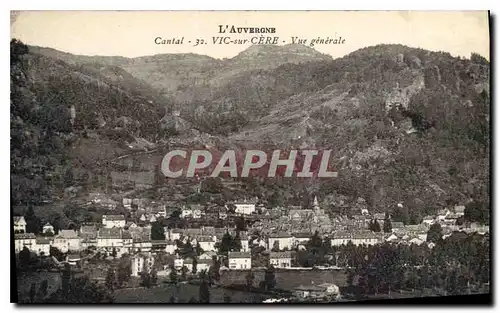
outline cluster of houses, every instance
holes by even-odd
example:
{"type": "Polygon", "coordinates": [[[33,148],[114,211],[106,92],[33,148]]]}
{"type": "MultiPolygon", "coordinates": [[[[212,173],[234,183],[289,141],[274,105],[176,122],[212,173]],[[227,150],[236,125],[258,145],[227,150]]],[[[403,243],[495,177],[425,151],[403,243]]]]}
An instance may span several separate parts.
{"type": "MultiPolygon", "coordinates": [[[[179,249],[178,244],[190,243],[192,247],[199,247],[204,252],[196,260],[198,270],[208,269],[217,250],[217,245],[227,232],[232,236],[239,236],[241,247],[238,252],[229,252],[228,257],[229,269],[249,270],[252,266],[251,246],[258,245],[269,251],[269,263],[278,268],[292,268],[292,249],[304,250],[307,243],[316,232],[333,246],[345,245],[349,243],[356,245],[374,245],[386,242],[417,244],[425,243],[429,227],[434,223],[440,223],[443,227],[445,237],[455,230],[487,232],[487,227],[475,226],[462,227],[456,226],[456,220],[464,214],[464,206],[441,210],[434,216],[426,216],[421,224],[413,225],[405,225],[399,222],[392,222],[392,232],[387,234],[382,232],[373,232],[369,230],[369,223],[375,219],[382,225],[385,215],[378,213],[370,215],[366,209],[351,218],[340,217],[330,218],[320,207],[315,197],[312,210],[296,208],[264,210],[257,208],[255,201],[242,201],[228,204],[227,209],[241,215],[255,215],[259,210],[259,221],[253,224],[249,230],[236,233],[233,229],[204,226],[197,228],[164,228],[165,240],[151,240],[151,223],[162,217],[168,217],[165,205],[147,203],[148,207],[139,199],[123,199],[123,206],[128,209],[143,210],[136,221],[127,221],[124,215],[103,215],[100,225],[92,224],[82,225],[79,230],[63,229],[55,233],[54,228],[48,223],[44,225],[41,235],[26,233],[26,222],[23,216],[14,216],[15,248],[16,254],[26,247],[31,251],[39,255],[49,255],[51,246],[65,253],[77,253],[88,248],[93,247],[118,257],[126,253],[132,255],[132,272],[134,276],[152,267],[154,263],[154,252],[161,252],[176,255],[179,249]]],[[[203,217],[203,208],[195,206],[181,210],[181,217],[199,218],[203,217]]],[[[183,259],[177,256],[174,266],[178,270],[184,266],[192,270],[194,260],[189,258],[183,259]]]]}

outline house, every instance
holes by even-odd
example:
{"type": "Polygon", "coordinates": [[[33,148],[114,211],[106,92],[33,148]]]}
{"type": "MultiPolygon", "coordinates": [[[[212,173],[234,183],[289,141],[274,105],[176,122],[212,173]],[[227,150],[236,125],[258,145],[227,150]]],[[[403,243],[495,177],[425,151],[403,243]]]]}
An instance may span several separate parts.
{"type": "Polygon", "coordinates": [[[415,237],[409,240],[410,245],[411,244],[413,244],[420,245],[422,244],[426,241],[419,239],[421,238],[415,237]]]}
{"type": "Polygon", "coordinates": [[[215,255],[216,258],[217,254],[217,253],[213,251],[205,251],[205,252],[201,254],[198,258],[200,260],[208,260],[212,261],[212,260],[215,255]]]}
{"type": "Polygon", "coordinates": [[[454,213],[460,217],[460,216],[464,216],[465,210],[465,206],[461,205],[459,206],[455,206],[454,209],[454,213]]]}
{"type": "Polygon", "coordinates": [[[183,268],[184,264],[184,259],[181,258],[177,256],[175,260],[174,261],[174,268],[178,271],[179,271],[183,268]]]}
{"type": "Polygon", "coordinates": [[[290,251],[286,251],[284,252],[270,252],[270,264],[277,268],[287,268],[291,267],[292,263],[292,252],[290,251]]]}
{"type": "Polygon", "coordinates": [[[141,273],[145,272],[150,273],[153,268],[154,264],[154,257],[149,253],[142,253],[137,255],[136,255],[131,258],[131,276],[135,277],[140,276],[141,273]]]}
{"type": "Polygon", "coordinates": [[[227,219],[228,215],[227,212],[221,210],[218,214],[219,214],[219,219],[223,220],[227,219]]]}
{"type": "Polygon", "coordinates": [[[198,259],[197,262],[197,272],[200,272],[204,270],[208,271],[210,267],[213,263],[213,261],[211,260],[202,259],[198,259]]]}
{"type": "Polygon", "coordinates": [[[431,225],[435,222],[435,218],[432,216],[428,215],[423,218],[422,224],[427,225],[425,226],[429,226],[431,225]]]}
{"type": "Polygon", "coordinates": [[[50,232],[53,236],[55,234],[54,227],[48,222],[43,226],[42,231],[42,233],[45,234],[50,234],[50,232]]]}
{"type": "Polygon", "coordinates": [[[189,208],[183,208],[181,214],[181,218],[184,218],[191,217],[193,213],[193,210],[189,208]]]}
{"type": "Polygon", "coordinates": [[[167,241],[165,240],[151,240],[151,247],[152,251],[165,251],[166,249],[167,241]]]}
{"type": "Polygon", "coordinates": [[[76,251],[80,251],[81,249],[81,239],[74,230],[68,229],[70,230],[60,230],[58,234],[54,237],[54,241],[53,243],[54,247],[58,248],[61,252],[76,251]]]}
{"type": "Polygon", "coordinates": [[[441,221],[445,219],[447,215],[448,216],[451,213],[450,210],[446,209],[442,209],[438,211],[437,216],[437,220],[441,221]]]}
{"type": "Polygon", "coordinates": [[[300,299],[315,299],[322,298],[330,296],[339,296],[339,287],[333,284],[326,283],[316,286],[305,286],[301,285],[298,287],[294,288],[294,294],[300,299]]]}
{"type": "Polygon", "coordinates": [[[32,233],[18,233],[14,235],[15,241],[15,252],[17,253],[24,249],[24,247],[26,247],[31,251],[33,251],[33,246],[37,245],[36,244],[36,236],[32,233]]]}
{"type": "Polygon", "coordinates": [[[103,215],[102,218],[102,223],[105,228],[111,228],[115,227],[117,228],[121,228],[125,227],[126,223],[125,216],[123,215],[103,215]]]}
{"type": "Polygon", "coordinates": [[[304,245],[308,243],[312,236],[312,234],[305,232],[301,232],[303,233],[294,233],[292,234],[293,240],[293,246],[295,247],[299,245],[304,245]]]}
{"type": "Polygon", "coordinates": [[[202,211],[199,209],[194,209],[192,212],[192,218],[196,219],[200,219],[202,216],[202,211]]]}
{"type": "Polygon", "coordinates": [[[122,231],[122,235],[123,247],[121,250],[121,252],[126,253],[130,253],[132,250],[133,252],[133,238],[130,232],[128,231],[122,231]]]}
{"type": "Polygon", "coordinates": [[[272,249],[276,247],[280,250],[289,249],[293,248],[293,244],[294,240],[292,236],[286,233],[282,232],[274,235],[270,235],[268,241],[268,246],[271,250],[272,249]]]}
{"type": "Polygon", "coordinates": [[[123,206],[127,209],[130,210],[132,209],[132,199],[128,198],[123,198],[122,201],[123,206]]]}
{"type": "MultiPolygon", "coordinates": [[[[198,259],[196,262],[196,273],[198,273],[204,270],[208,271],[210,267],[212,264],[212,260],[198,259]]],[[[183,265],[187,268],[189,272],[193,272],[194,268],[194,261],[192,258],[188,258],[184,260],[183,265]]]]}
{"type": "Polygon", "coordinates": [[[392,226],[392,230],[393,232],[397,232],[401,230],[404,230],[405,228],[405,226],[403,222],[391,222],[392,226]]]}
{"type": "Polygon", "coordinates": [[[251,269],[251,254],[248,252],[229,252],[228,254],[229,264],[229,268],[232,269],[251,269]]]}
{"type": "Polygon", "coordinates": [[[243,237],[240,239],[241,243],[241,251],[246,252],[250,251],[249,242],[248,237],[243,237]]]}
{"type": "Polygon", "coordinates": [[[36,244],[32,246],[33,252],[34,252],[39,255],[43,255],[48,256],[50,255],[50,248],[52,244],[52,238],[41,237],[37,237],[35,243],[36,244]]]}
{"type": "Polygon", "coordinates": [[[251,215],[256,209],[256,204],[255,202],[251,202],[244,201],[240,202],[236,202],[232,204],[235,206],[235,212],[236,214],[251,215]]]}
{"type": "Polygon", "coordinates": [[[164,205],[160,205],[152,208],[151,213],[155,215],[156,217],[160,217],[165,218],[167,217],[166,206],[164,205]]]}
{"type": "Polygon", "coordinates": [[[157,221],[157,219],[155,215],[154,214],[150,214],[148,215],[147,215],[146,219],[149,223],[153,223],[157,221]]]}
{"type": "Polygon", "coordinates": [[[125,228],[128,229],[135,228],[139,226],[134,222],[130,221],[126,223],[125,228]]]}
{"type": "Polygon", "coordinates": [[[399,236],[395,235],[397,234],[392,233],[384,239],[386,240],[384,241],[393,242],[398,241],[400,239],[399,236]]]}
{"type": "Polygon", "coordinates": [[[76,266],[81,260],[80,255],[78,254],[68,254],[66,258],[67,263],[72,266],[76,266]]]}
{"type": "Polygon", "coordinates": [[[338,246],[343,244],[347,244],[350,242],[355,245],[374,245],[383,242],[383,235],[377,233],[366,231],[362,231],[360,232],[338,232],[333,234],[331,240],[331,246],[338,246]]]}
{"type": "Polygon", "coordinates": [[[119,251],[123,246],[122,230],[119,228],[103,228],[98,231],[97,243],[97,247],[104,248],[110,251],[112,251],[114,247],[116,252],[120,252],[119,251]]]}
{"type": "Polygon", "coordinates": [[[177,245],[174,241],[168,240],[166,241],[165,252],[169,254],[174,255],[176,250],[177,250],[177,245]]]}
{"type": "Polygon", "coordinates": [[[198,236],[197,238],[197,242],[200,246],[203,251],[215,251],[215,243],[216,243],[213,237],[209,236],[198,236]]]}
{"type": "Polygon", "coordinates": [[[14,233],[26,233],[26,226],[27,224],[25,220],[24,216],[14,216],[14,233]]]}
{"type": "Polygon", "coordinates": [[[150,252],[152,249],[152,243],[148,234],[144,235],[143,233],[143,236],[133,238],[133,251],[140,252],[150,252]]]}
{"type": "Polygon", "coordinates": [[[317,286],[324,289],[324,293],[325,292],[327,296],[330,295],[339,295],[340,293],[340,289],[337,285],[329,283],[324,283],[317,286]]]}
{"type": "Polygon", "coordinates": [[[455,225],[457,220],[460,216],[460,215],[453,213],[451,213],[447,215],[443,221],[452,225],[455,225]]]}
{"type": "Polygon", "coordinates": [[[92,246],[97,247],[97,227],[94,225],[82,225],[79,232],[79,236],[81,239],[81,245],[82,249],[86,249],[92,246]]]}

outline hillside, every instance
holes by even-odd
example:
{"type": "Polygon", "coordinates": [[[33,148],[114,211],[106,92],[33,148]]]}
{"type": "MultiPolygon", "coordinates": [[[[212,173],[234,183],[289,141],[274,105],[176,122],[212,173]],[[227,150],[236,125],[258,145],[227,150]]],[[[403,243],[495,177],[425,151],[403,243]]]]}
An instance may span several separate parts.
{"type": "Polygon", "coordinates": [[[155,142],[160,134],[160,119],[165,113],[162,108],[166,105],[156,92],[147,85],[119,69],[106,72],[101,68],[67,64],[63,61],[31,52],[24,44],[13,40],[11,44],[11,179],[14,205],[37,204],[60,196],[66,187],[80,184],[101,187],[106,183],[107,175],[101,171],[108,160],[133,149],[136,142],[145,141],[155,142]]]}
{"type": "MultiPolygon", "coordinates": [[[[489,65],[477,55],[471,60],[453,58],[449,54],[432,52],[395,45],[381,45],[360,50],[337,60],[300,65],[285,65],[261,75],[275,81],[268,93],[261,94],[262,98],[274,96],[278,101],[270,101],[265,116],[247,122],[241,130],[230,135],[230,140],[256,146],[263,142],[281,146],[329,148],[335,151],[335,164],[338,164],[339,178],[335,181],[319,186],[323,194],[335,193],[350,196],[352,200],[362,196],[374,208],[381,210],[392,207],[397,200],[423,211],[449,202],[464,203],[473,198],[488,202],[489,162],[489,65]]],[[[253,76],[240,79],[250,81],[253,76]]]]}
{"type": "Polygon", "coordinates": [[[331,207],[356,203],[361,196],[374,211],[393,210],[397,202],[404,202],[413,220],[445,204],[466,203],[472,199],[489,204],[489,116],[490,112],[489,63],[477,54],[470,59],[456,58],[446,53],[434,52],[397,45],[382,45],[361,49],[341,58],[333,60],[306,47],[290,45],[281,47],[251,47],[229,60],[219,60],[192,54],[151,56],[138,58],[74,56],[46,48],[36,48],[11,69],[11,80],[21,94],[22,101],[11,104],[12,111],[37,132],[42,132],[42,124],[16,111],[26,99],[33,99],[28,106],[43,107],[45,90],[50,86],[57,95],[63,90],[75,90],[72,96],[63,93],[62,103],[77,103],[77,120],[83,114],[86,127],[94,120],[107,122],[91,129],[91,137],[73,129],[58,130],[57,141],[69,136],[79,149],[52,149],[50,156],[71,151],[70,161],[85,159],[87,168],[99,163],[98,181],[86,186],[103,190],[111,184],[118,190],[131,190],[135,184],[151,188],[162,198],[176,197],[176,191],[189,198],[197,184],[190,181],[176,184],[158,178],[158,164],[169,147],[211,147],[222,151],[228,148],[328,148],[334,151],[334,162],[340,177],[330,181],[261,181],[225,182],[221,188],[207,188],[210,192],[198,196],[198,202],[214,196],[214,189],[224,197],[234,198],[244,195],[255,195],[270,203],[308,203],[308,194],[315,193],[331,207]],[[122,158],[111,170],[105,161],[134,151],[134,145],[150,151],[122,158]],[[115,133],[121,129],[124,137],[104,135],[102,131],[115,133]],[[102,97],[102,101],[85,101],[90,94],[102,97]],[[81,113],[81,108],[99,113],[96,117],[81,113]],[[92,163],[93,157],[88,151],[95,151],[100,161],[92,163]],[[126,183],[131,176],[138,179],[131,186],[126,183]],[[16,78],[17,65],[23,79],[16,78]],[[47,81],[42,89],[37,86],[47,81]]]}

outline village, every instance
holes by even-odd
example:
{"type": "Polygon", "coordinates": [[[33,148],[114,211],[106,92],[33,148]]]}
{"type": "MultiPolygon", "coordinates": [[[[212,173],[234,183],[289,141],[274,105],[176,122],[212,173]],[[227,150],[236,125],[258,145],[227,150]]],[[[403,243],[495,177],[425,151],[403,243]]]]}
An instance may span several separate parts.
{"type": "MultiPolygon", "coordinates": [[[[315,196],[311,209],[296,207],[266,209],[253,200],[246,200],[227,203],[224,210],[213,213],[199,205],[168,209],[166,205],[135,199],[124,198],[122,202],[124,208],[133,212],[130,219],[123,214],[103,214],[101,222],[81,225],[79,229],[61,229],[57,231],[47,221],[39,234],[27,233],[25,216],[14,216],[15,250],[16,254],[28,249],[32,255],[51,258],[58,267],[68,264],[73,268],[80,268],[97,254],[113,259],[127,256],[132,277],[140,278],[144,273],[154,273],[159,277],[169,277],[173,271],[182,274],[208,271],[215,262],[220,261],[220,270],[246,273],[251,270],[264,270],[271,265],[275,271],[308,270],[298,261],[297,252],[304,251],[314,236],[320,236],[333,248],[347,245],[370,246],[386,243],[401,245],[428,245],[431,249],[434,242],[427,242],[427,234],[432,224],[440,224],[444,238],[455,232],[486,234],[489,226],[472,223],[457,225],[457,219],[464,217],[465,206],[455,206],[439,210],[434,216],[425,216],[420,224],[408,225],[394,221],[384,213],[371,213],[364,208],[351,217],[337,216],[333,218],[320,207],[318,200],[315,196]],[[223,227],[217,227],[208,222],[210,214],[217,214],[216,219],[226,221],[223,227]],[[167,226],[162,221],[175,217],[175,224],[167,226]],[[65,256],[62,260],[54,257],[54,251],[65,256]]],[[[295,291],[306,298],[311,295],[338,292],[336,285],[331,282],[296,286],[295,291]]],[[[318,270],[338,270],[349,266],[337,257],[334,261],[313,267],[318,270]]],[[[105,281],[106,272],[102,270],[95,279],[105,281]]]]}

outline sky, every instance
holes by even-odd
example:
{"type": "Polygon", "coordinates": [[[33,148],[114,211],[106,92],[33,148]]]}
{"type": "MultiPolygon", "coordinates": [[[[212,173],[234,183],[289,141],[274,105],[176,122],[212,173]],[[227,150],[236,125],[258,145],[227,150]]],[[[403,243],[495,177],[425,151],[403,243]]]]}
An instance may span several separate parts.
{"type": "Polygon", "coordinates": [[[444,51],[456,56],[470,57],[471,52],[476,52],[489,59],[489,34],[488,13],[484,11],[225,11],[32,11],[11,12],[11,37],[16,38],[27,44],[52,48],[73,54],[135,57],[149,55],[168,53],[194,53],[207,55],[217,58],[230,58],[249,47],[251,43],[222,45],[213,44],[213,37],[229,36],[233,39],[250,39],[261,34],[218,34],[219,25],[226,25],[238,27],[274,27],[277,33],[263,36],[279,36],[279,44],[290,43],[292,37],[300,37],[308,40],[322,38],[345,39],[344,44],[321,44],[313,46],[317,51],[339,57],[363,47],[384,43],[394,43],[427,49],[433,51],[444,51]],[[182,45],[161,45],[154,43],[157,36],[165,39],[185,37],[182,45]],[[203,39],[207,44],[193,46],[197,39],[203,39]]]}

